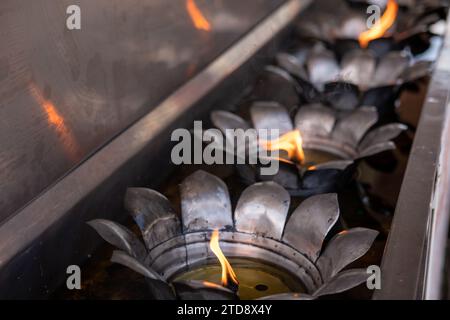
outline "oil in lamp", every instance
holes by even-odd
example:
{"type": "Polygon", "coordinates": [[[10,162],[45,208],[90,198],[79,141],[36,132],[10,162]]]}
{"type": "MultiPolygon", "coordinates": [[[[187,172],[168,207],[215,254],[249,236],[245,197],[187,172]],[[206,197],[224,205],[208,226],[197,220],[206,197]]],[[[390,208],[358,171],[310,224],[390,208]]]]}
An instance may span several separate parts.
{"type": "Polygon", "coordinates": [[[257,299],[262,297],[291,292],[299,292],[304,293],[305,291],[299,280],[289,273],[281,269],[268,264],[262,263],[255,259],[239,258],[227,259],[220,248],[219,241],[219,232],[216,228],[211,235],[210,248],[219,261],[219,265],[213,261],[209,264],[205,266],[203,265],[183,273],[175,277],[174,282],[192,281],[204,281],[221,285],[236,293],[239,298],[244,300],[257,299]]]}

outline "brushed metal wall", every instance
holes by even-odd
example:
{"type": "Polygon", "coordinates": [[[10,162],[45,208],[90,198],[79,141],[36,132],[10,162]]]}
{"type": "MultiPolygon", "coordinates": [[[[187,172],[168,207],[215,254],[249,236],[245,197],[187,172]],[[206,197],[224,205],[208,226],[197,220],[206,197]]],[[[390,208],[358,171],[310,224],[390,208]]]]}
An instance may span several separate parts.
{"type": "Polygon", "coordinates": [[[95,151],[152,109],[159,102],[196,73],[284,1],[279,0],[89,0],[1,0],[0,8],[0,223],[10,216],[95,151]],[[66,29],[67,7],[74,4],[81,7],[81,30],[66,29]],[[206,22],[198,17],[199,12],[206,22]]]}

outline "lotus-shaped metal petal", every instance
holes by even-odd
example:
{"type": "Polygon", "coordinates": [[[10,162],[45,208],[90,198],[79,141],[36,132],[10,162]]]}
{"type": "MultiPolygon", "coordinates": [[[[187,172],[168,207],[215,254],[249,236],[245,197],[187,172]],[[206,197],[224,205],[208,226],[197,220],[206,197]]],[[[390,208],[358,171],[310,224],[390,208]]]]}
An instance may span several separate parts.
{"type": "Polygon", "coordinates": [[[364,282],[367,278],[366,270],[353,269],[341,272],[346,266],[366,253],[377,235],[377,231],[361,228],[346,230],[334,236],[324,248],[323,241],[339,217],[337,194],[324,194],[308,198],[288,216],[290,198],[285,189],[273,182],[258,183],[248,187],[242,194],[233,215],[230,206],[230,200],[224,184],[219,178],[202,171],[197,171],[183,181],[181,188],[181,220],[174,212],[166,198],[154,190],[135,188],[127,190],[125,206],[141,229],[146,249],[132,232],[114,222],[100,219],[88,222],[106,241],[118,247],[121,251],[114,251],[112,261],[126,266],[144,276],[148,281],[153,297],[159,299],[238,299],[233,291],[216,284],[199,281],[173,281],[174,277],[191,269],[210,264],[215,256],[208,246],[213,229],[220,229],[220,247],[227,258],[255,259],[261,263],[277,267],[293,275],[305,287],[305,292],[280,294],[265,299],[312,299],[325,295],[341,292],[364,282]]]}
{"type": "MultiPolygon", "coordinates": [[[[408,127],[399,123],[394,123],[371,129],[378,119],[378,114],[374,107],[361,107],[346,114],[320,104],[303,105],[292,120],[284,106],[271,102],[256,102],[249,108],[253,127],[260,129],[279,129],[281,135],[293,130],[299,130],[303,141],[302,147],[306,150],[318,151],[330,156],[320,162],[314,162],[312,167],[299,166],[293,162],[286,161],[280,162],[280,169],[275,176],[264,176],[260,174],[257,166],[243,165],[237,166],[237,170],[248,184],[258,181],[275,181],[287,189],[291,195],[302,196],[309,196],[314,194],[339,191],[353,176],[357,161],[384,151],[396,149],[392,140],[408,127]]],[[[238,116],[226,111],[214,111],[211,115],[212,123],[222,130],[233,129],[234,123],[247,123],[242,119],[236,121],[238,116]]],[[[306,163],[308,163],[308,156],[306,156],[306,163]]]]}
{"type": "MultiPolygon", "coordinates": [[[[381,110],[395,101],[399,95],[401,86],[429,75],[432,63],[424,61],[413,62],[403,51],[393,51],[387,54],[381,59],[377,59],[370,50],[355,49],[347,52],[339,63],[334,53],[320,45],[310,48],[308,55],[304,55],[305,47],[299,49],[301,53],[294,51],[290,53],[284,52],[277,55],[277,64],[292,75],[290,82],[294,82],[301,87],[298,91],[306,101],[315,102],[322,101],[340,110],[352,110],[361,105],[372,105],[381,110]],[[312,90],[316,94],[311,94],[312,90]]],[[[265,70],[274,73],[275,66],[265,70]]],[[[285,77],[287,83],[289,79],[285,77]]]]}
{"type": "Polygon", "coordinates": [[[265,67],[263,72],[253,86],[251,95],[249,98],[253,101],[266,101],[268,100],[276,102],[286,106],[290,108],[294,108],[304,101],[300,100],[306,93],[304,88],[307,87],[307,83],[300,85],[299,81],[298,81],[284,69],[270,65],[265,67]]]}

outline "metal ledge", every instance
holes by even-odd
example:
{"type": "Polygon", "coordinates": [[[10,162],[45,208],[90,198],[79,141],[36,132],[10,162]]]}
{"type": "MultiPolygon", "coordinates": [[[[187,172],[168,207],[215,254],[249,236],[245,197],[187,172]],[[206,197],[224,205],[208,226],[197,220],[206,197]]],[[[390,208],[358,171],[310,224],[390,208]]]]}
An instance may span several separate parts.
{"type": "MultiPolygon", "coordinates": [[[[84,222],[94,218],[120,219],[122,215],[122,201],[125,190],[129,185],[150,184],[154,185],[165,178],[163,172],[167,172],[171,130],[178,126],[187,126],[196,114],[200,114],[222,99],[228,98],[242,89],[236,83],[236,76],[249,73],[249,64],[256,55],[267,47],[281,31],[287,27],[310,2],[310,0],[289,0],[266,18],[248,34],[214,61],[199,74],[171,95],[157,107],[53,186],[17,214],[0,226],[0,298],[42,298],[49,294],[53,288],[65,279],[67,265],[80,263],[96,247],[98,239],[84,222]],[[233,82],[232,87],[226,84],[233,82]]],[[[259,63],[265,62],[261,57],[256,57],[259,63]]]]}
{"type": "MultiPolygon", "coordinates": [[[[447,128],[444,135],[444,125],[450,123],[450,114],[448,107],[450,88],[450,34],[447,34],[442,51],[430,84],[426,101],[424,105],[398,201],[396,210],[381,267],[381,280],[382,289],[374,293],[374,299],[380,300],[399,299],[411,300],[422,299],[436,299],[440,297],[440,287],[445,256],[445,244],[448,232],[449,198],[448,189],[449,181],[449,137],[447,128]]],[[[447,31],[450,26],[450,19],[447,18],[447,31]]]]}

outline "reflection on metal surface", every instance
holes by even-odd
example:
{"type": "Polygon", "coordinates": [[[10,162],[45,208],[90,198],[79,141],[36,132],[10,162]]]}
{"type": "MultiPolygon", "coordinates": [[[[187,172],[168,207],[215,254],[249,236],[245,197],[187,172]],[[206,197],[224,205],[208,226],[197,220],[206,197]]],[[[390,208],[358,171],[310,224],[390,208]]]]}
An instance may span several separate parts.
{"type": "Polygon", "coordinates": [[[45,98],[42,93],[40,89],[34,83],[30,83],[29,90],[32,96],[41,107],[45,113],[47,117],[48,122],[55,130],[61,143],[69,158],[76,162],[78,156],[78,152],[80,152],[80,148],[72,132],[65,123],[65,119],[61,115],[55,106],[50,100],[45,98]]]}
{"type": "Polygon", "coordinates": [[[209,31],[211,30],[211,25],[197,5],[195,1],[196,0],[186,0],[186,7],[189,14],[196,28],[200,30],[209,31]]]}

